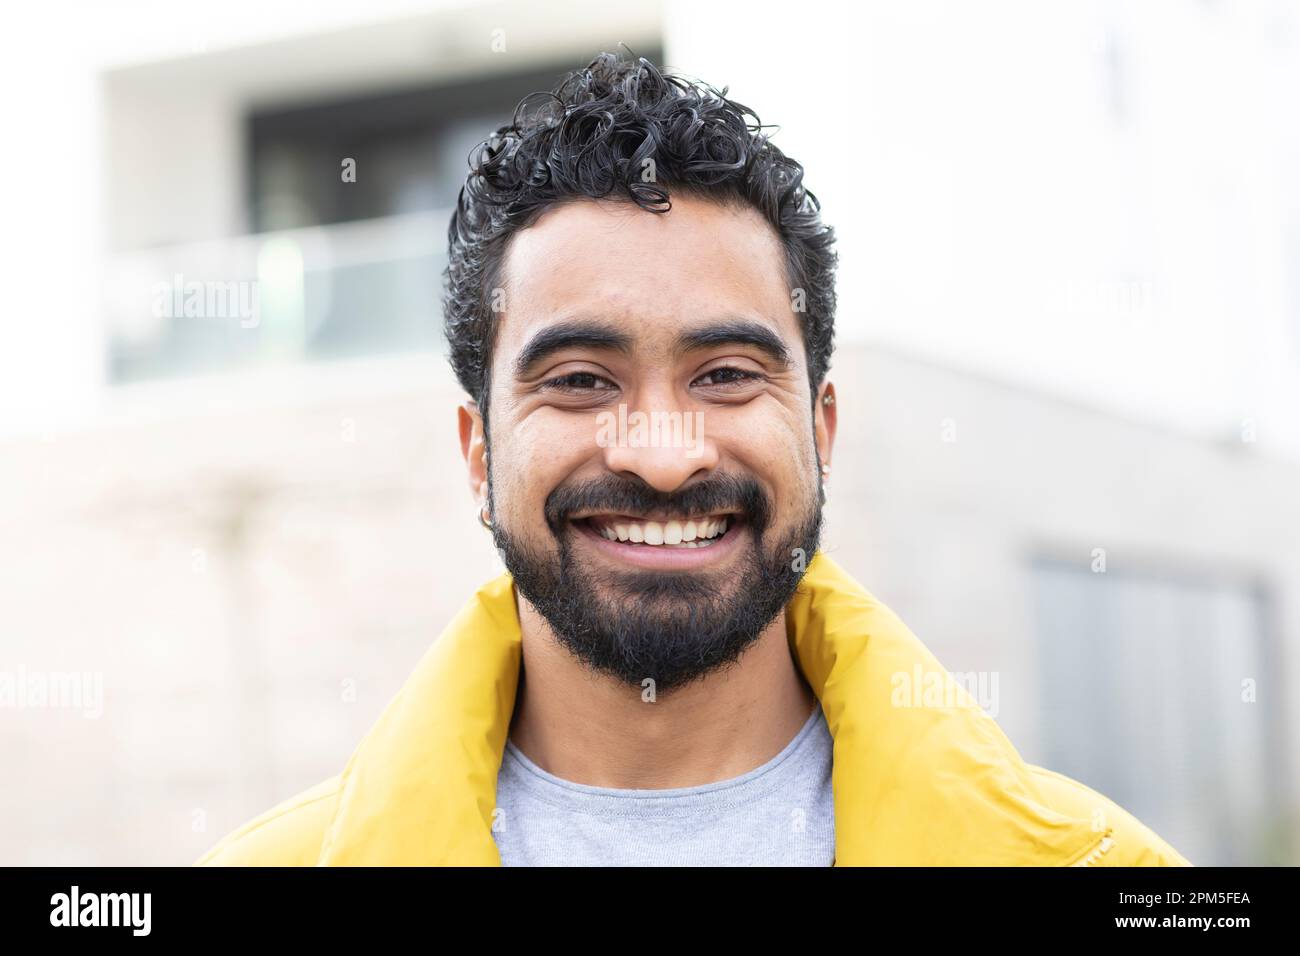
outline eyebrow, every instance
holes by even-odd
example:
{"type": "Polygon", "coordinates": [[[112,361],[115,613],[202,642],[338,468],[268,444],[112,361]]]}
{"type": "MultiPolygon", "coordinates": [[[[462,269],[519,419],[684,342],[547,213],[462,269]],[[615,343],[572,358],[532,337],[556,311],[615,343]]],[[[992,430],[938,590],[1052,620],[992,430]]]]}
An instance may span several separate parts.
{"type": "MultiPolygon", "coordinates": [[[[521,350],[513,365],[516,379],[525,379],[536,366],[556,353],[566,349],[590,349],[615,351],[629,356],[633,349],[633,337],[617,327],[592,319],[576,319],[555,324],[538,333],[521,350]]],[[[681,353],[724,345],[744,345],[757,348],[783,370],[791,366],[790,352],[778,334],[762,323],[746,319],[727,319],[679,333],[674,342],[675,351],[681,353]]]]}
{"type": "Polygon", "coordinates": [[[538,364],[555,353],[570,348],[581,348],[616,351],[625,354],[630,354],[633,342],[630,335],[612,326],[594,320],[571,320],[552,325],[533,337],[520,352],[514,364],[515,377],[521,379],[526,378],[531,370],[538,364]]]}
{"type": "Polygon", "coordinates": [[[767,355],[769,359],[783,369],[789,368],[791,362],[789,350],[779,336],[767,326],[759,322],[745,319],[730,319],[680,333],[676,340],[676,349],[682,352],[714,347],[720,345],[747,345],[758,349],[767,355]]]}

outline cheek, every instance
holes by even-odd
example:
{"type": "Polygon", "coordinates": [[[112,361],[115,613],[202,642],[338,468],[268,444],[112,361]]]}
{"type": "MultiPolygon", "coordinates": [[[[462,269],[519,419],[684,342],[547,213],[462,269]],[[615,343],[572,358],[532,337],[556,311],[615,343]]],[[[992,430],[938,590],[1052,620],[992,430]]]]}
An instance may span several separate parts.
{"type": "Polygon", "coordinates": [[[518,527],[530,533],[534,527],[544,527],[544,506],[549,494],[578,469],[595,448],[592,429],[579,422],[546,422],[533,417],[514,427],[504,439],[499,458],[494,457],[493,480],[500,508],[513,519],[518,527]]]}
{"type": "Polygon", "coordinates": [[[756,416],[752,420],[734,422],[728,433],[727,452],[764,484],[775,497],[773,505],[779,515],[795,507],[802,508],[805,500],[816,491],[816,476],[813,470],[814,448],[810,420],[803,422],[801,428],[789,414],[756,416]]]}

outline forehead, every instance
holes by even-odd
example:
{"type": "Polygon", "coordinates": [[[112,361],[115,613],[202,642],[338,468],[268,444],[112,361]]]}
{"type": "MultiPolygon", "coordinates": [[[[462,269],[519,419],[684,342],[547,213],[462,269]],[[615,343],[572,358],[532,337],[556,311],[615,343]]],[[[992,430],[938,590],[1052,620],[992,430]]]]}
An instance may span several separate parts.
{"type": "Polygon", "coordinates": [[[623,325],[639,346],[667,342],[684,328],[718,318],[742,316],[766,323],[790,345],[792,357],[801,356],[798,325],[792,310],[783,247],[774,230],[756,210],[675,194],[669,213],[651,213],[628,201],[579,200],[548,209],[532,226],[515,234],[502,266],[506,305],[497,335],[496,358],[505,360],[548,324],[576,317],[595,318],[623,325]]]}

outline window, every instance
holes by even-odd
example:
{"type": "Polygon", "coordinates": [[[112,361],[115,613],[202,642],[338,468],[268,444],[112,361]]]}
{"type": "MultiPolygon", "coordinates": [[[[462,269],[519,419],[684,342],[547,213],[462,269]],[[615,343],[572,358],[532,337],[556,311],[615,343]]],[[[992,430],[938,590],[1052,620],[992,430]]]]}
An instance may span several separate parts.
{"type": "Polygon", "coordinates": [[[1278,694],[1268,632],[1268,605],[1260,588],[1235,579],[1106,571],[1050,560],[1035,560],[1031,566],[1034,620],[1040,657],[1042,744],[1034,762],[1076,778],[1116,801],[1198,864],[1239,865],[1271,859],[1278,808],[1270,804],[1270,794],[1282,794],[1276,734],[1283,726],[1275,710],[1278,694]]]}

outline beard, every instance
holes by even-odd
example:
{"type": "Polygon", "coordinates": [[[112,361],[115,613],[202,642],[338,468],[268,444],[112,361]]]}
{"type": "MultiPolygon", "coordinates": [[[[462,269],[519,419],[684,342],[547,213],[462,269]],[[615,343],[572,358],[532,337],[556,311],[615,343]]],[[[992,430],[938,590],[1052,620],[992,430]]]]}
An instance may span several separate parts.
{"type": "Polygon", "coordinates": [[[499,522],[493,528],[494,541],[520,592],[548,623],[559,642],[580,662],[627,685],[644,688],[649,678],[656,694],[671,692],[736,662],[782,611],[795,592],[821,539],[822,501],[809,501],[784,532],[771,527],[772,506],[756,481],[722,474],[677,493],[661,493],[638,481],[611,475],[593,481],[557,489],[548,497],[545,508],[547,524],[559,547],[554,552],[530,549],[499,522]],[[567,517],[580,511],[637,514],[659,510],[689,515],[736,511],[743,519],[740,532],[749,534],[738,562],[716,571],[673,572],[614,569],[590,557],[585,564],[572,555],[576,529],[567,517]]]}

